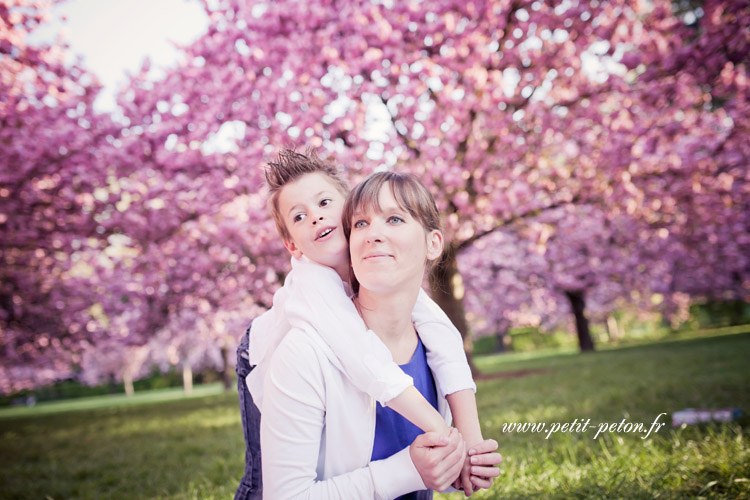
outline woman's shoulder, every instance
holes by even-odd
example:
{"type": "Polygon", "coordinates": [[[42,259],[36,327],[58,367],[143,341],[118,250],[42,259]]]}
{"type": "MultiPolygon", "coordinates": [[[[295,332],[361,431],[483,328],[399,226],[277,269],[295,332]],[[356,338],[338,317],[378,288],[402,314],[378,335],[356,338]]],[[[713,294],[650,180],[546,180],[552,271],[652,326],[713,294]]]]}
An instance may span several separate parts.
{"type": "Polygon", "coordinates": [[[284,337],[274,351],[272,365],[281,365],[285,370],[296,371],[325,371],[335,358],[329,346],[317,335],[299,328],[292,328],[284,337]]]}
{"type": "Polygon", "coordinates": [[[317,404],[324,400],[325,389],[329,371],[327,359],[313,340],[303,331],[293,328],[281,341],[274,351],[269,363],[265,383],[267,395],[264,399],[264,407],[269,399],[268,394],[278,391],[295,399],[303,400],[317,404]]]}
{"type": "Polygon", "coordinates": [[[301,359],[318,358],[321,349],[313,336],[299,328],[291,328],[289,332],[281,340],[274,353],[274,358],[281,357],[288,359],[301,359]]]}

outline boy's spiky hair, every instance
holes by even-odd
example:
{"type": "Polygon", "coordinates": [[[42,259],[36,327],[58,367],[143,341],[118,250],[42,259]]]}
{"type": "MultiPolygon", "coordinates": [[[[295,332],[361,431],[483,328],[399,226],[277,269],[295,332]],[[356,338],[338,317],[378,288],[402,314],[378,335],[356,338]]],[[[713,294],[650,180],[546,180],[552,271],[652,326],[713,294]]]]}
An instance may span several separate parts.
{"type": "Polygon", "coordinates": [[[327,176],[345,198],[349,191],[349,186],[335,165],[319,157],[313,148],[307,148],[303,154],[290,148],[284,148],[278,154],[276,160],[268,162],[264,174],[270,193],[269,206],[279,234],[284,241],[290,241],[291,237],[284,219],[279,210],[279,197],[283,187],[307,174],[320,173],[327,176]]]}

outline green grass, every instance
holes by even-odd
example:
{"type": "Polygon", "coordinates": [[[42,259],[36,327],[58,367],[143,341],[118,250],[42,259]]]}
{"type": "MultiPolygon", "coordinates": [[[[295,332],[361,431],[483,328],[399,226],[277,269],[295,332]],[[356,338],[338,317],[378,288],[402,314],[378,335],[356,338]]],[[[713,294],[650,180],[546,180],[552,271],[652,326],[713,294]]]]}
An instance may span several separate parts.
{"type": "Polygon", "coordinates": [[[154,403],[203,397],[223,393],[223,387],[219,382],[195,387],[190,395],[185,395],[183,388],[166,388],[137,392],[132,396],[128,396],[124,393],[98,396],[76,398],[39,403],[33,406],[21,406],[0,408],[0,419],[12,417],[35,416],[72,411],[89,410],[154,403]]]}
{"type": "MultiPolygon", "coordinates": [[[[750,498],[750,449],[747,416],[728,424],[713,423],[674,429],[669,424],[647,439],[631,433],[606,433],[594,440],[595,427],[584,433],[556,433],[546,439],[543,433],[502,433],[504,422],[566,422],[590,418],[592,423],[626,421],[650,424],[659,413],[666,412],[660,421],[669,422],[671,412],[688,407],[739,407],[750,412],[750,374],[746,360],[750,358],[750,333],[733,334],[615,348],[592,354],[553,351],[477,357],[475,362],[484,373],[531,371],[532,375],[480,380],[478,399],[484,435],[498,440],[504,459],[500,477],[491,490],[481,492],[474,498],[511,499],[625,498],[629,499],[750,498]]],[[[174,391],[150,392],[131,399],[110,397],[0,411],[0,499],[231,499],[242,472],[243,443],[235,393],[216,394],[216,387],[186,400],[174,391]]],[[[464,496],[452,493],[435,497],[454,500],[464,496]]]]}

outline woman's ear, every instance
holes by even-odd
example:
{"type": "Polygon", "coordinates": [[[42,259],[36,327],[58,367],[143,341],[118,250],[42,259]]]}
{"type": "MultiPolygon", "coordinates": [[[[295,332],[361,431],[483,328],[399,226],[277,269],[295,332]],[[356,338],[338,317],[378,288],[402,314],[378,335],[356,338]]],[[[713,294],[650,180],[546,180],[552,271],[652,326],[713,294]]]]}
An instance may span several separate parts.
{"type": "Polygon", "coordinates": [[[442,233],[438,230],[431,230],[427,235],[427,256],[426,254],[427,259],[431,261],[436,259],[440,257],[443,251],[443,245],[444,245],[442,233]]]}
{"type": "Polygon", "coordinates": [[[289,252],[292,256],[298,259],[303,255],[300,249],[296,246],[294,242],[290,240],[284,240],[284,245],[289,252]]]}

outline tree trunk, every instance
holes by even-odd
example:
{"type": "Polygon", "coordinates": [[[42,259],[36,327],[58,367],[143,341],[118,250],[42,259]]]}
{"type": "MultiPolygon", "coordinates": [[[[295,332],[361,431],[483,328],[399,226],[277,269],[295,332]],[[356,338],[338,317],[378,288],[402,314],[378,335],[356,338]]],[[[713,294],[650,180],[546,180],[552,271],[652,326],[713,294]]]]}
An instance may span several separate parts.
{"type": "Polygon", "coordinates": [[[229,359],[230,351],[225,344],[221,349],[223,361],[223,366],[221,376],[224,390],[228,390],[232,388],[232,379],[230,375],[230,369],[229,359]]]}
{"type": "Polygon", "coordinates": [[[607,317],[607,329],[609,337],[610,342],[614,343],[618,342],[621,336],[619,326],[616,319],[612,314],[607,317]]]}
{"type": "Polygon", "coordinates": [[[585,315],[585,297],[583,291],[565,291],[565,295],[569,299],[575,318],[577,335],[581,352],[589,352],[594,351],[594,344],[589,329],[588,320],[585,315]]]}
{"type": "Polygon", "coordinates": [[[192,393],[193,385],[193,376],[191,367],[189,363],[183,363],[183,381],[184,393],[188,395],[192,393]]]}
{"type": "Polygon", "coordinates": [[[134,387],[133,378],[129,372],[125,371],[123,374],[123,379],[124,389],[127,396],[134,396],[134,387]]]}
{"type": "Polygon", "coordinates": [[[479,373],[472,361],[473,345],[465,315],[463,304],[464,289],[456,261],[455,248],[449,246],[439,261],[431,270],[429,278],[431,292],[433,300],[440,306],[459,331],[462,337],[464,348],[471,371],[476,377],[479,373]]]}
{"type": "Polygon", "coordinates": [[[494,353],[502,353],[510,350],[510,337],[508,333],[508,329],[504,328],[496,333],[495,338],[495,346],[494,353]]]}

